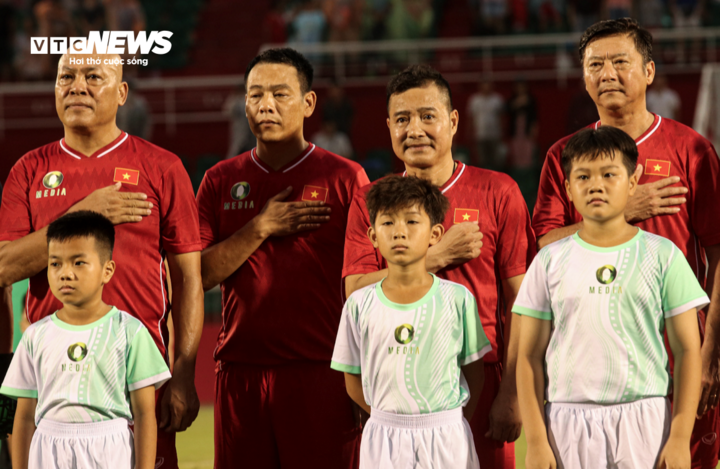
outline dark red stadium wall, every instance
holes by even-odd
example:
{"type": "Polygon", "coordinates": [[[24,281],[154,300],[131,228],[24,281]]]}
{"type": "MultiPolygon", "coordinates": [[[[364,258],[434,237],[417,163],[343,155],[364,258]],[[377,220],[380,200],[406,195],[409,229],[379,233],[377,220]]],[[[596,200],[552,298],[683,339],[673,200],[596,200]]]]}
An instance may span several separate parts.
{"type": "MultiPolygon", "coordinates": [[[[348,94],[355,107],[355,115],[351,138],[361,160],[367,151],[376,148],[390,149],[390,138],[386,123],[385,89],[381,86],[358,86],[348,88],[348,94]]],[[[153,129],[152,142],[186,158],[192,168],[194,159],[200,155],[209,154],[225,155],[228,143],[228,123],[179,124],[174,133],[168,133],[164,125],[156,124],[153,129]]],[[[556,80],[530,82],[530,88],[537,101],[539,122],[539,147],[542,155],[557,140],[565,135],[567,112],[571,97],[578,88],[576,80],[569,81],[567,88],[558,88],[556,80]]],[[[60,126],[52,129],[6,130],[4,138],[0,142],[0,180],[4,182],[11,167],[25,152],[62,137],[62,130],[60,126]]],[[[681,121],[691,126],[697,97],[700,75],[696,73],[670,76],[670,86],[679,93],[683,104],[681,121]]],[[[459,145],[468,145],[466,105],[468,98],[475,90],[476,86],[471,83],[451,83],[454,103],[460,114],[460,126],[455,142],[459,145]]],[[[305,130],[306,138],[310,138],[320,128],[322,104],[325,93],[324,88],[318,88],[319,102],[315,113],[307,122],[305,130]]],[[[512,83],[499,83],[496,89],[506,98],[511,95],[512,83]]]]}

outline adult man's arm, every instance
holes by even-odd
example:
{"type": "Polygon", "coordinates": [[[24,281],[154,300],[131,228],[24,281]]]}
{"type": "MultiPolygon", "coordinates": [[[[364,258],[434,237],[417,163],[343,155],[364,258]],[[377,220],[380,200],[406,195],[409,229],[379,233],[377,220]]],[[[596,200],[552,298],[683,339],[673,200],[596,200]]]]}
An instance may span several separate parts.
{"type": "Polygon", "coordinates": [[[168,384],[162,399],[159,427],[164,430],[174,432],[186,430],[196,418],[199,411],[199,402],[195,386],[195,364],[204,321],[204,297],[200,275],[200,252],[190,252],[181,254],[168,254],[168,262],[173,294],[172,312],[174,327],[174,358],[173,376],[168,384]]]}
{"type": "Polygon", "coordinates": [[[516,383],[516,368],[519,344],[520,324],[520,317],[511,312],[525,274],[501,280],[506,309],[505,318],[504,337],[506,337],[504,349],[503,374],[498,393],[492,405],[489,416],[489,429],[485,436],[499,441],[512,442],[519,438],[521,430],[521,422],[516,383]]]}
{"type": "MultiPolygon", "coordinates": [[[[282,202],[292,193],[292,187],[289,187],[270,199],[269,199],[262,211],[242,228],[225,240],[202,250],[202,283],[203,289],[208,290],[223,281],[235,272],[260,246],[266,239],[272,236],[284,236],[308,230],[316,229],[329,220],[330,207],[324,206],[324,202],[282,202]]],[[[199,193],[199,204],[203,203],[199,193]]]]}
{"type": "MultiPolygon", "coordinates": [[[[0,241],[0,287],[7,287],[18,281],[31,277],[47,267],[47,241],[46,236],[47,226],[39,230],[28,234],[14,241],[0,241]]],[[[89,210],[97,212],[107,217],[115,225],[126,223],[139,222],[151,213],[152,203],[145,201],[146,195],[142,193],[120,192],[121,183],[115,184],[95,191],[72,207],[67,213],[82,210],[89,210]]],[[[14,189],[9,180],[5,193],[7,204],[11,203],[9,195],[14,189]]]]}
{"type": "MultiPolygon", "coordinates": [[[[429,272],[436,273],[451,264],[460,264],[476,258],[480,255],[482,246],[482,234],[477,223],[467,222],[454,225],[447,231],[436,245],[430,247],[426,259],[426,268],[429,272]]],[[[378,271],[362,274],[348,275],[345,279],[345,288],[347,298],[355,291],[364,287],[378,282],[387,276],[387,268],[378,271]]],[[[369,238],[366,243],[370,244],[369,238]]]]}
{"type": "MultiPolygon", "coordinates": [[[[667,187],[680,182],[680,177],[674,176],[651,183],[638,185],[634,196],[629,199],[625,211],[625,217],[628,223],[637,223],[655,216],[678,213],[681,208],[677,206],[687,202],[684,196],[689,190],[684,187],[667,187]]],[[[558,227],[548,231],[538,239],[538,248],[541,249],[551,243],[571,235],[582,228],[582,221],[571,225],[558,227]]],[[[638,165],[635,172],[638,179],[643,175],[643,165],[638,165]]],[[[564,183],[561,191],[559,187],[555,194],[564,193],[564,183]]],[[[539,193],[543,191],[543,181],[541,181],[539,193]]],[[[542,179],[547,174],[543,171],[542,179]]],[[[553,164],[550,160],[545,164],[553,164]]],[[[534,218],[534,226],[538,226],[534,218]]],[[[554,182],[560,180],[555,177],[554,182]]],[[[540,193],[537,200],[541,199],[540,193]]],[[[535,210],[536,216],[539,210],[535,210]]],[[[568,219],[569,214],[565,214],[568,219]]]]}
{"type": "Polygon", "coordinates": [[[701,348],[702,366],[702,391],[698,408],[697,415],[700,416],[712,408],[716,407],[720,400],[719,396],[720,392],[720,244],[705,247],[708,264],[708,273],[706,283],[706,291],[711,301],[707,311],[704,341],[701,348]]]}

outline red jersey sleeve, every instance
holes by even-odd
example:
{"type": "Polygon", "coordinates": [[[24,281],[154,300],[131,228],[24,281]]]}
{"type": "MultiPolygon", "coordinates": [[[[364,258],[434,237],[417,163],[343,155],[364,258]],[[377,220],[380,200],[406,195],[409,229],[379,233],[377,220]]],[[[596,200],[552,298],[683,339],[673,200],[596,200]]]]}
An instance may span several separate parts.
{"type": "Polygon", "coordinates": [[[574,224],[574,209],[567,197],[564,186],[565,177],[561,165],[561,155],[562,147],[557,143],[549,150],[542,169],[537,198],[532,219],[532,227],[536,236],[540,238],[552,230],[574,224]]]}
{"type": "Polygon", "coordinates": [[[497,210],[498,230],[496,245],[495,259],[499,272],[500,279],[506,279],[524,274],[531,263],[536,253],[536,241],[526,203],[516,183],[512,182],[499,200],[499,205],[497,210]]]}
{"type": "Polygon", "coordinates": [[[33,231],[29,197],[31,180],[25,164],[25,159],[22,159],[14,165],[6,181],[2,195],[2,202],[0,208],[0,241],[14,241],[27,235],[33,231]]]}
{"type": "Polygon", "coordinates": [[[188,175],[178,158],[167,170],[163,175],[162,182],[162,191],[160,203],[160,209],[161,221],[160,225],[163,248],[167,251],[176,254],[200,251],[201,247],[198,223],[198,212],[192,186],[188,175]]]}
{"type": "Polygon", "coordinates": [[[202,248],[203,250],[218,242],[219,234],[215,207],[216,207],[217,196],[215,186],[207,171],[198,190],[197,199],[197,203],[199,218],[199,225],[202,248]]]}
{"type": "Polygon", "coordinates": [[[382,259],[379,253],[372,245],[367,236],[367,231],[370,225],[369,216],[365,203],[366,190],[359,190],[352,201],[349,212],[345,238],[344,255],[344,262],[342,274],[343,279],[350,275],[365,274],[377,271],[382,269],[382,259]]]}
{"type": "Polygon", "coordinates": [[[695,154],[691,154],[688,176],[689,181],[688,206],[692,228],[703,247],[720,244],[720,219],[717,215],[717,204],[720,199],[720,163],[717,153],[710,142],[706,141],[690,150],[695,154]]]}

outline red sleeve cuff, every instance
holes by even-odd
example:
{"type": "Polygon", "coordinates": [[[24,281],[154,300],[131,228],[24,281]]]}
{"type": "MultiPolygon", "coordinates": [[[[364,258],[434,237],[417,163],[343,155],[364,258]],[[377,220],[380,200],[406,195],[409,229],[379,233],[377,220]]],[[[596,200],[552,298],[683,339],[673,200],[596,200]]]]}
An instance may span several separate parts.
{"type": "Polygon", "coordinates": [[[197,252],[202,251],[202,245],[199,241],[194,243],[182,244],[163,244],[163,248],[168,252],[175,254],[181,254],[193,252],[197,252]]]}
{"type": "Polygon", "coordinates": [[[368,265],[361,265],[355,264],[347,268],[343,268],[342,275],[343,280],[351,275],[362,275],[371,273],[380,270],[376,265],[372,266],[368,265]]]}
{"type": "Polygon", "coordinates": [[[527,271],[527,267],[523,262],[523,264],[511,267],[512,268],[499,269],[500,278],[504,280],[505,279],[511,278],[516,276],[525,274],[527,271]]]}

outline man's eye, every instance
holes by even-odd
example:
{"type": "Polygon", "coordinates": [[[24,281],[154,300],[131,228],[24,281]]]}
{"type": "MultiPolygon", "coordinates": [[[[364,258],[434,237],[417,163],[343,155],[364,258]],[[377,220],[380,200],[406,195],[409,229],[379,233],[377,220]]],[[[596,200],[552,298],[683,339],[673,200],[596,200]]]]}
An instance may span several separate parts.
{"type": "Polygon", "coordinates": [[[278,97],[284,97],[288,95],[281,93],[277,93],[273,96],[278,97]]]}
{"type": "Polygon", "coordinates": [[[59,264],[56,262],[52,262],[49,264],[53,267],[57,267],[59,264]]]}
{"type": "Polygon", "coordinates": [[[401,117],[396,120],[397,123],[403,123],[407,120],[406,119],[401,117]]]}

